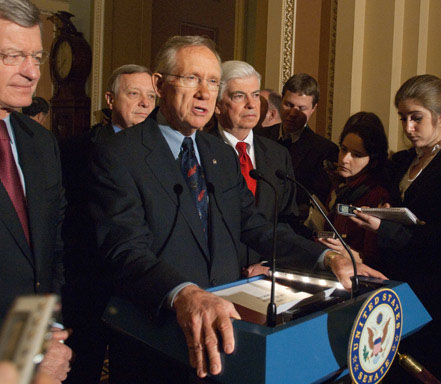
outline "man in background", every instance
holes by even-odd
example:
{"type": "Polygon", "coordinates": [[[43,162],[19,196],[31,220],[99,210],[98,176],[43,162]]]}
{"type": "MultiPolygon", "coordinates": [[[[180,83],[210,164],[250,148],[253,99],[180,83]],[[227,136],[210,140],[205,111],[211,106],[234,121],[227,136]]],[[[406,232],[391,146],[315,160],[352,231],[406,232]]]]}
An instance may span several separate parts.
{"type": "Polygon", "coordinates": [[[31,105],[26,107],[22,107],[22,113],[27,116],[38,122],[39,124],[44,125],[48,115],[50,107],[49,103],[45,99],[41,97],[33,97],[31,105]]]}
{"type": "Polygon", "coordinates": [[[93,126],[90,135],[92,141],[99,141],[141,122],[148,117],[155,107],[156,96],[152,84],[151,71],[146,67],[134,64],[126,64],[115,69],[108,80],[105,96],[107,104],[106,113],[110,110],[110,117],[106,115],[104,121],[93,126]]]}
{"type": "MultiPolygon", "coordinates": [[[[278,141],[288,149],[290,153],[295,176],[311,193],[316,195],[321,202],[325,202],[332,186],[327,173],[324,168],[324,161],[332,163],[337,162],[339,149],[336,144],[312,131],[308,125],[308,121],[316,110],[320,93],[317,81],[308,74],[302,73],[291,76],[283,87],[281,107],[280,109],[282,122],[279,132],[269,131],[261,132],[266,136],[278,141]]],[[[301,222],[307,218],[309,211],[309,197],[302,189],[297,190],[297,201],[301,222]]]]}
{"type": "MultiPolygon", "coordinates": [[[[252,134],[259,120],[261,99],[259,93],[261,76],[251,65],[242,61],[227,61],[222,64],[222,80],[215,111],[219,125],[217,135],[234,149],[240,160],[241,170],[249,188],[254,194],[257,208],[266,218],[272,222],[274,218],[274,205],[275,199],[274,192],[268,184],[261,180],[256,181],[249,176],[250,169],[256,169],[277,188],[278,199],[278,215],[279,222],[291,223],[296,218],[295,189],[290,182],[281,180],[276,177],[275,171],[279,169],[285,173],[293,176],[291,161],[288,151],[282,146],[269,139],[252,134]]],[[[250,248],[243,245],[239,252],[241,267],[248,268],[261,261],[261,256],[250,248]]]]}
{"type": "Polygon", "coordinates": [[[261,95],[267,100],[268,104],[268,110],[264,120],[261,124],[263,128],[270,130],[277,129],[281,122],[280,110],[281,106],[282,96],[278,93],[270,89],[261,90],[261,95]]]}
{"type": "MultiPolygon", "coordinates": [[[[47,60],[47,53],[43,51],[39,15],[39,10],[29,0],[0,0],[0,188],[0,324],[6,314],[15,297],[21,295],[48,293],[59,293],[64,282],[63,272],[61,230],[65,206],[64,191],[61,180],[61,171],[58,147],[54,136],[35,121],[15,111],[30,104],[40,76],[40,65],[47,60]]],[[[38,368],[50,375],[59,383],[67,377],[71,355],[70,349],[58,341],[64,341],[68,335],[66,331],[52,332],[52,341],[44,359],[38,368]]]]}
{"type": "Polygon", "coordinates": [[[84,135],[72,138],[62,146],[62,160],[64,180],[68,204],[64,229],[64,236],[66,244],[66,286],[63,305],[66,324],[74,331],[69,343],[76,355],[67,383],[99,383],[104,358],[108,343],[108,332],[100,320],[111,290],[103,277],[106,273],[105,268],[97,259],[95,241],[91,237],[92,225],[86,209],[87,203],[88,169],[93,146],[97,143],[105,142],[120,132],[130,128],[146,119],[155,107],[156,95],[152,85],[151,71],[142,65],[128,64],[116,69],[109,78],[105,97],[112,116],[109,122],[95,125],[84,135]]]}

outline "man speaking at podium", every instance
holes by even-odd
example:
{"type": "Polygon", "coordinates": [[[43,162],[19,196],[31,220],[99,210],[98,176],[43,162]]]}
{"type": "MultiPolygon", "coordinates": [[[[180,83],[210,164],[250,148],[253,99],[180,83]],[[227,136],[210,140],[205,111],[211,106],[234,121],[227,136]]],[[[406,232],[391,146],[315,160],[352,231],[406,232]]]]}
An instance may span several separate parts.
{"type": "MultiPolygon", "coordinates": [[[[227,355],[233,352],[235,345],[231,318],[240,318],[232,304],[202,289],[227,283],[241,278],[237,250],[241,241],[263,254],[270,255],[272,246],[272,224],[256,211],[253,197],[241,173],[239,162],[234,150],[217,138],[200,131],[213,115],[221,77],[221,61],[210,40],[196,36],[175,36],[168,40],[158,54],[153,84],[160,101],[156,120],[149,118],[98,147],[92,165],[93,178],[90,208],[96,227],[96,235],[101,254],[113,271],[116,294],[132,301],[153,317],[164,311],[173,310],[186,338],[191,364],[200,378],[221,373],[220,347],[227,355]]],[[[144,347],[127,338],[114,345],[117,353],[125,358],[111,362],[112,382],[131,383],[188,381],[182,371],[173,372],[173,367],[144,347]]],[[[351,261],[297,235],[288,226],[280,226],[278,253],[281,257],[289,257],[292,264],[304,269],[314,270],[319,260],[333,270],[346,287],[350,287],[351,261]]],[[[381,278],[385,276],[363,265],[359,265],[359,273],[381,278]]]]}

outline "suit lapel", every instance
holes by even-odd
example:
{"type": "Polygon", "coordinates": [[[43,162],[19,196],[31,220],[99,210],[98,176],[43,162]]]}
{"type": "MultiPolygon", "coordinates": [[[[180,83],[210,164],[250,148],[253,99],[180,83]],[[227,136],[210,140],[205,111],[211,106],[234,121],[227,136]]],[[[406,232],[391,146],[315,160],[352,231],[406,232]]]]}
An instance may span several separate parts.
{"type": "MultiPolygon", "coordinates": [[[[223,197],[222,195],[224,182],[224,177],[225,168],[223,168],[223,164],[220,164],[220,160],[213,156],[216,151],[211,148],[210,142],[203,133],[197,132],[196,139],[198,149],[201,159],[201,163],[205,176],[210,199],[209,204],[210,214],[209,219],[210,223],[214,222],[210,218],[214,213],[216,207],[222,218],[222,220],[234,242],[235,237],[231,234],[231,227],[223,210],[228,208],[223,204],[218,204],[217,201],[222,201],[223,197]]],[[[211,234],[217,230],[210,225],[210,230],[211,234]]]]}
{"type": "MultiPolygon", "coordinates": [[[[267,156],[267,150],[266,146],[262,143],[256,135],[254,135],[254,149],[255,153],[256,167],[261,173],[265,175],[269,175],[271,171],[269,165],[271,161],[267,156]]],[[[260,180],[257,182],[256,199],[256,204],[260,207],[265,206],[265,199],[260,198],[265,195],[265,190],[267,187],[266,183],[265,183],[260,180]]]]}
{"type": "Polygon", "coordinates": [[[189,191],[185,181],[167,143],[156,124],[151,124],[143,130],[143,144],[147,149],[147,153],[145,158],[148,166],[165,192],[174,204],[178,207],[178,197],[175,191],[175,186],[178,184],[183,187],[183,191],[179,198],[180,200],[180,210],[184,218],[188,224],[208,260],[209,260],[209,252],[208,245],[203,230],[202,224],[196,210],[195,204],[189,191]]]}
{"type": "MultiPolygon", "coordinates": [[[[33,158],[34,153],[33,136],[33,132],[13,113],[11,116],[11,122],[14,132],[18,155],[20,167],[23,173],[25,182],[27,206],[31,241],[34,246],[38,240],[38,227],[34,226],[35,220],[35,216],[38,215],[38,202],[35,201],[37,196],[41,196],[42,190],[37,186],[41,183],[38,176],[39,172],[39,164],[38,160],[33,158]]],[[[4,214],[7,221],[6,224],[28,261],[33,265],[35,261],[30,248],[27,242],[20,222],[5,189],[1,185],[0,199],[4,205],[6,203],[4,214]]]]}

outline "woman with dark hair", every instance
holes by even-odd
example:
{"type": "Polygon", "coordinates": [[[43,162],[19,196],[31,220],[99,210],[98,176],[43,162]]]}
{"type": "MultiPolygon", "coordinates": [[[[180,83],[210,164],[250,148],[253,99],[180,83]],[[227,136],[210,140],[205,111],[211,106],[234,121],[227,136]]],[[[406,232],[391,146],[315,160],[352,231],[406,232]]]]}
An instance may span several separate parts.
{"type": "Polygon", "coordinates": [[[396,205],[409,208],[425,224],[419,225],[407,226],[379,219],[359,212],[352,220],[364,228],[377,233],[379,246],[382,253],[382,259],[385,263],[381,270],[391,279],[408,282],[430,313],[433,321],[421,331],[403,341],[401,350],[410,353],[436,376],[441,379],[441,276],[441,150],[441,79],[431,75],[421,75],[410,78],[402,85],[395,96],[395,105],[401,120],[404,133],[413,145],[411,149],[398,152],[392,158],[392,168],[391,181],[398,199],[396,205]]]}
{"type": "MultiPolygon", "coordinates": [[[[376,234],[362,229],[347,217],[336,214],[335,209],[338,203],[359,206],[365,206],[374,207],[389,202],[389,194],[385,186],[384,169],[388,154],[388,143],[381,120],[374,113],[364,112],[358,112],[350,117],[346,123],[340,137],[339,143],[340,147],[337,172],[340,183],[331,193],[328,199],[328,205],[330,212],[330,218],[337,230],[344,236],[354,255],[358,260],[374,268],[380,266],[377,245],[376,234]]],[[[330,239],[318,238],[323,244],[348,256],[339,239],[330,239]]]]}

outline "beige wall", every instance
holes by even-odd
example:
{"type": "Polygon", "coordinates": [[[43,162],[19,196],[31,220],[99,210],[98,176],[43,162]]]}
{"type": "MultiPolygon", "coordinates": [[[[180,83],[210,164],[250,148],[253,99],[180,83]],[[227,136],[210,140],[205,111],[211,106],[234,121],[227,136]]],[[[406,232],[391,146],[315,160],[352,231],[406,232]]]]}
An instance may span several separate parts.
{"type": "Polygon", "coordinates": [[[334,107],[334,125],[332,134],[334,141],[337,139],[346,120],[350,114],[363,110],[377,113],[383,122],[388,135],[390,149],[395,151],[406,148],[397,114],[393,102],[394,96],[400,85],[408,78],[417,74],[430,73],[441,76],[441,48],[439,42],[441,27],[439,21],[441,17],[441,3],[437,0],[339,0],[338,5],[338,13],[334,107]]]}
{"type": "Polygon", "coordinates": [[[267,52],[268,5],[268,0],[251,0],[247,2],[246,13],[246,27],[244,39],[245,49],[245,57],[241,58],[255,67],[254,68],[262,75],[261,84],[265,84],[265,71],[267,52]]]}
{"type": "Polygon", "coordinates": [[[169,0],[165,1],[153,1],[152,38],[152,58],[154,58],[162,45],[168,38],[174,35],[181,35],[181,23],[191,24],[197,27],[208,28],[214,31],[219,52],[223,60],[230,60],[234,58],[234,38],[235,16],[235,0],[193,0],[184,4],[181,0],[169,0]]]}
{"type": "Polygon", "coordinates": [[[123,1],[115,0],[105,0],[102,63],[102,95],[105,91],[107,81],[114,69],[125,64],[137,64],[146,66],[150,66],[151,56],[151,35],[150,28],[152,21],[152,1],[148,0],[127,0],[123,1]]]}

